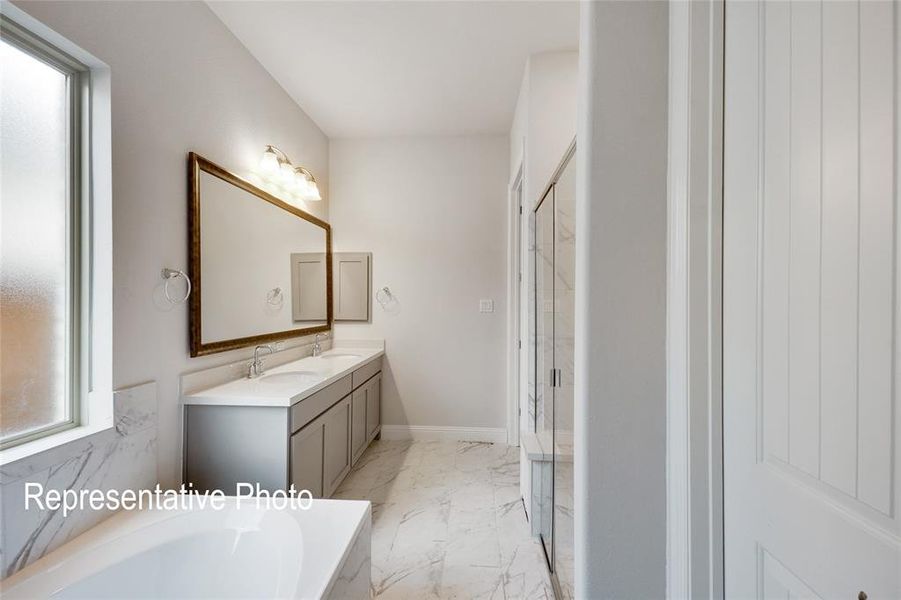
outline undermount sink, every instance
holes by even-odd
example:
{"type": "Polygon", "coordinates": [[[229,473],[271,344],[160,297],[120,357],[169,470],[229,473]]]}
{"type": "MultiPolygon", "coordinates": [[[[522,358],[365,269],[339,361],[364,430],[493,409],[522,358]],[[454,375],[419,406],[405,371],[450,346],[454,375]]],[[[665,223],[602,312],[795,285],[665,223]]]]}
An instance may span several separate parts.
{"type": "Polygon", "coordinates": [[[307,383],[318,380],[322,378],[318,373],[311,371],[288,371],[284,372],[271,374],[260,377],[259,381],[265,383],[281,384],[288,383],[307,383]]]}
{"type": "Polygon", "coordinates": [[[336,352],[338,353],[322,354],[319,358],[328,359],[347,359],[360,358],[360,354],[336,352]]]}

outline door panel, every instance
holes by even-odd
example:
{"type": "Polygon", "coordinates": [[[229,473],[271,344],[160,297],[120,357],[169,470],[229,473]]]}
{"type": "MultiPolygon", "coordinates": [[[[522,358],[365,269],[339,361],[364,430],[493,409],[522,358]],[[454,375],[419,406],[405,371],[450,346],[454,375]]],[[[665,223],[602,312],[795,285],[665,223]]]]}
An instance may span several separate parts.
{"type": "Polygon", "coordinates": [[[871,598],[901,598],[901,501],[898,487],[901,447],[897,438],[901,419],[893,378],[901,371],[896,351],[898,334],[898,155],[893,140],[897,130],[898,10],[889,2],[728,2],[726,10],[726,53],[724,197],[724,448],[726,597],[855,597],[862,590],[871,598]]]}
{"type": "Polygon", "coordinates": [[[307,489],[315,498],[323,498],[323,428],[321,420],[317,420],[299,431],[291,437],[291,481],[298,493],[307,489]]]}
{"type": "Polygon", "coordinates": [[[330,496],[338,486],[350,469],[351,458],[350,453],[351,403],[349,396],[330,409],[323,417],[324,427],[323,484],[325,488],[324,492],[326,496],[330,496]]]}
{"type": "Polygon", "coordinates": [[[327,315],[326,271],[326,253],[291,253],[292,282],[292,312],[294,321],[326,321],[327,315]]]}
{"type": "MultiPolygon", "coordinates": [[[[886,49],[894,45],[896,58],[899,54],[899,10],[896,5],[894,28],[890,8],[885,3],[868,7],[860,12],[860,171],[860,199],[859,226],[864,235],[859,238],[859,320],[858,363],[859,373],[857,498],[886,515],[892,515],[891,493],[894,488],[896,501],[900,495],[897,489],[901,459],[895,454],[895,471],[893,475],[891,454],[885,450],[893,440],[892,415],[893,405],[896,419],[901,411],[897,404],[897,388],[892,391],[893,355],[885,350],[895,344],[894,369],[897,387],[898,365],[897,328],[893,342],[892,328],[886,324],[894,312],[896,329],[899,323],[897,304],[893,305],[892,273],[897,281],[898,257],[893,260],[892,248],[898,244],[898,147],[892,143],[898,135],[897,104],[899,100],[897,62],[886,49]]],[[[901,293],[894,291],[894,303],[898,302],[901,293]]],[[[896,518],[901,510],[896,503],[894,514],[896,518]]],[[[901,429],[896,420],[895,437],[901,429]]],[[[895,438],[896,452],[900,441],[895,438]]]]}
{"type": "Polygon", "coordinates": [[[366,398],[367,396],[365,387],[355,390],[352,395],[351,418],[351,447],[353,460],[355,461],[365,448],[367,437],[367,418],[366,411],[367,403],[366,398]]]}
{"type": "Polygon", "coordinates": [[[365,385],[366,395],[367,416],[366,421],[367,425],[366,434],[367,441],[376,435],[380,422],[380,391],[381,375],[376,375],[365,385]]]}
{"type": "Polygon", "coordinates": [[[368,321],[370,317],[370,268],[371,255],[367,253],[336,253],[334,257],[334,266],[333,271],[335,278],[334,290],[335,294],[334,316],[335,320],[350,321],[368,321]]]}

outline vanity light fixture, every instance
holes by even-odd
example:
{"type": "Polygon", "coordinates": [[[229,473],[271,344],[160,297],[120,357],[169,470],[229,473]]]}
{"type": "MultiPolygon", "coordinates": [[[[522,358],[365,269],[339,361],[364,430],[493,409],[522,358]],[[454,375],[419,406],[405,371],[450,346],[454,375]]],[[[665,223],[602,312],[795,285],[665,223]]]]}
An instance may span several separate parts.
{"type": "Polygon", "coordinates": [[[315,178],[310,170],[302,166],[294,166],[284,152],[272,145],[267,145],[259,164],[259,174],[263,180],[302,200],[311,201],[321,201],[321,196],[315,178]]]}

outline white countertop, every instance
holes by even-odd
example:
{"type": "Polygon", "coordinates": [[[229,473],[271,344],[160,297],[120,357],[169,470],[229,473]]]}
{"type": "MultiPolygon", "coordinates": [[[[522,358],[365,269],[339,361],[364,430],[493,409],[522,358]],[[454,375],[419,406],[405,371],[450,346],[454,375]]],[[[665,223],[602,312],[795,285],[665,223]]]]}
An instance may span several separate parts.
{"type": "Polygon", "coordinates": [[[307,357],[266,370],[263,376],[254,379],[244,378],[192,393],[182,398],[185,405],[265,406],[272,407],[289,407],[385,354],[383,348],[342,346],[328,350],[318,357],[307,357]],[[307,375],[271,377],[275,375],[302,372],[307,375]],[[351,354],[355,357],[332,357],[340,354],[351,354]]]}

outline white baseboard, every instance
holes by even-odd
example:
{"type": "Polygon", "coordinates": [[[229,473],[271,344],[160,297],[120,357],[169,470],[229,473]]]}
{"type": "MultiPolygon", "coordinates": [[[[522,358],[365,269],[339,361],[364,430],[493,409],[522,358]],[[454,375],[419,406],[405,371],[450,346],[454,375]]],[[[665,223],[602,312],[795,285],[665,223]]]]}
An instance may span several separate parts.
{"type": "Polygon", "coordinates": [[[507,443],[507,433],[505,428],[463,427],[421,426],[392,425],[381,425],[381,439],[386,440],[454,441],[464,441],[498,443],[507,443]]]}

